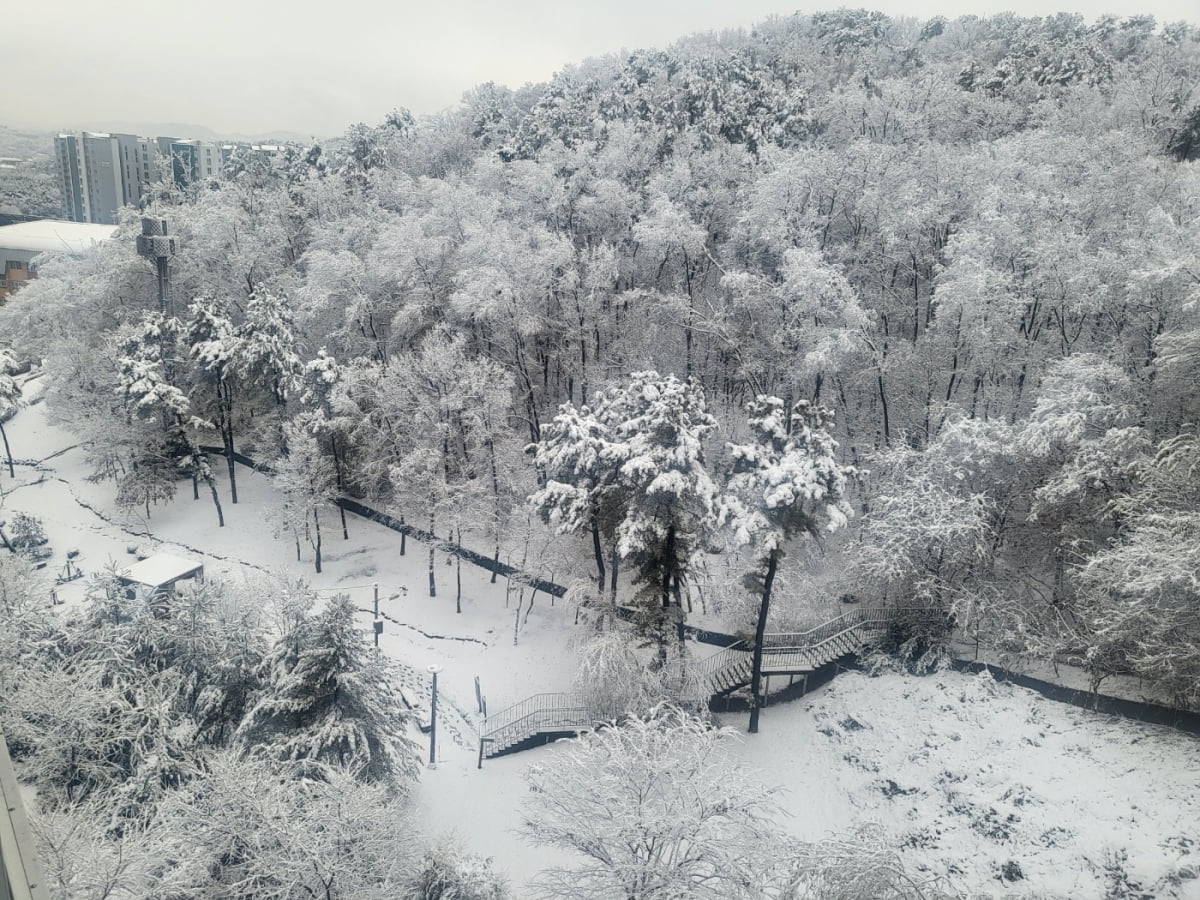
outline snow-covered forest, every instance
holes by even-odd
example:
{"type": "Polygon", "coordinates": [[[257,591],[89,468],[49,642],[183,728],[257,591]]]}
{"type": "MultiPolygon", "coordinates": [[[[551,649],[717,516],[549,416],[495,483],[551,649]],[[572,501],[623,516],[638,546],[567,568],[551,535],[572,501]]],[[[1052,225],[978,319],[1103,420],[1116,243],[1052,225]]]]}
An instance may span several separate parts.
{"type": "MultiPolygon", "coordinates": [[[[32,360],[49,421],[70,431],[116,508],[147,518],[182,496],[222,526],[239,499],[240,453],[271,471],[270,529],[313,574],[354,528],[331,501],[345,496],[490,559],[568,585],[568,608],[598,636],[577,653],[592,707],[634,717],[533,768],[529,840],[585,855],[586,868],[551,868],[539,882],[545,897],[931,897],[991,888],[924,877],[876,830],[803,844],[780,835],[762,786],[723,755],[730,736],[696,715],[686,625],[756,637],[808,627],[850,606],[905,609],[905,628],[889,630],[894,665],[935,670],[957,640],[1085,671],[1093,690],[1124,677],[1165,706],[1200,712],[1200,28],[1142,17],[916,20],[845,10],[769,20],[749,31],[691,37],[669,48],[589,60],[520,90],[483,83],[444,114],[416,119],[403,109],[273,166],[247,153],[218,178],[183,191],[163,186],[152,211],[178,240],[166,300],[136,246],[142,213],[127,209],[117,236],[83,256],[45,257],[33,281],[0,310],[7,373],[32,360]],[[637,821],[652,848],[634,846],[625,777],[670,784],[657,817],[637,821]]],[[[0,726],[35,799],[59,897],[344,897],[498,898],[511,895],[501,872],[460,844],[430,843],[405,808],[420,762],[392,661],[372,652],[348,601],[323,599],[295,580],[256,592],[213,580],[165,605],[126,599],[107,574],[67,616],[51,608],[10,508],[0,558],[0,726]]],[[[409,539],[408,552],[427,554],[427,594],[472,616],[443,548],[409,539]]],[[[23,414],[19,379],[0,374],[0,419],[23,414]]],[[[2,490],[27,450],[6,438],[2,490]]],[[[757,665],[748,695],[754,731],[762,701],[757,665]]]]}

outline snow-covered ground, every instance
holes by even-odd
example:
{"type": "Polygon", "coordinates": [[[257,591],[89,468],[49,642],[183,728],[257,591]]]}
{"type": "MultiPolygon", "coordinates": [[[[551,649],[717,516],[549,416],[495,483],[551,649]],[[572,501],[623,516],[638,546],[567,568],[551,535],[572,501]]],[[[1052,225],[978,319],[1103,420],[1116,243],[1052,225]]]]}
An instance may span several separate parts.
{"type": "MultiPolygon", "coordinates": [[[[1200,898],[1200,741],[1182,733],[1095,715],[980,676],[946,673],[924,678],[846,674],[802,700],[767,708],[759,735],[741,742],[736,752],[780,790],[780,803],[791,813],[787,826],[803,839],[814,839],[867,822],[882,823],[913,865],[946,877],[951,885],[973,896],[1200,898]]],[[[349,541],[343,541],[332,510],[328,518],[324,573],[315,575],[308,551],[298,564],[293,543],[274,539],[265,512],[271,495],[267,478],[239,470],[240,503],[234,507],[221,480],[227,527],[219,528],[208,496],[193,501],[187,482],[173,502],[153,509],[151,519],[115,508],[112,483],[89,484],[81,453],[68,433],[47,424],[42,404],[23,409],[6,427],[19,465],[15,485],[4,472],[2,519],[22,510],[41,517],[55,552],[44,571],[49,581],[64,567],[67,550],[79,550],[79,565],[89,574],[134,562],[129,547],[151,544],[204,562],[207,576],[253,583],[267,572],[303,577],[322,592],[346,591],[362,610],[367,629],[375,582],[387,620],[381,647],[406,664],[413,700],[428,703],[428,664],[439,664],[439,765],[426,772],[416,798],[419,820],[433,833],[455,830],[472,850],[492,856],[518,889],[537,871],[560,859],[545,849],[532,850],[516,834],[526,766],[564,752],[554,745],[486,762],[477,770],[475,677],[493,711],[533,693],[568,688],[573,670],[573,612],[542,593],[517,608],[517,594],[473,567],[462,567],[464,612],[454,613],[454,566],[438,561],[438,597],[427,596],[427,549],[412,540],[401,557],[398,534],[351,516],[349,541]]],[[[65,610],[83,598],[83,580],[58,586],[65,610]]],[[[728,724],[743,727],[742,717],[729,716],[728,724]]],[[[26,397],[37,398],[36,379],[26,397]]]]}

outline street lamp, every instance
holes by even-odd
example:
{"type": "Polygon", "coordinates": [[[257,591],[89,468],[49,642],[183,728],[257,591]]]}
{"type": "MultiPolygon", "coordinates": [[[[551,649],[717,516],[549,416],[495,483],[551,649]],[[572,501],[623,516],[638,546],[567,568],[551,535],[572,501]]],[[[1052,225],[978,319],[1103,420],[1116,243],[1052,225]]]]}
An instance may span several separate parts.
{"type": "Polygon", "coordinates": [[[437,677],[442,667],[432,663],[426,668],[432,674],[432,691],[430,725],[430,735],[429,768],[436,769],[436,736],[437,714],[437,677]]]}

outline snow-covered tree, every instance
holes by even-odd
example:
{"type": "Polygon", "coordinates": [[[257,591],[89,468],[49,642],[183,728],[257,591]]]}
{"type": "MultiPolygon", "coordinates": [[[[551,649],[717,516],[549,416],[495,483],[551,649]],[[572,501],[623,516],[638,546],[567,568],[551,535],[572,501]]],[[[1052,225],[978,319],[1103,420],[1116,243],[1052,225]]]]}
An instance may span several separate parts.
{"type": "Polygon", "coordinates": [[[234,438],[235,380],[238,340],[233,322],[226,315],[221,304],[211,299],[201,298],[193,302],[190,309],[191,319],[187,331],[187,341],[190,347],[189,353],[196,363],[196,400],[199,408],[212,411],[209,417],[218,429],[225,451],[232,503],[237,504],[236,470],[234,438]]]}
{"type": "Polygon", "coordinates": [[[761,597],[757,619],[752,668],[750,733],[757,732],[762,697],[760,692],[763,642],[775,578],[788,540],[803,535],[817,536],[822,532],[832,532],[845,525],[853,511],[844,496],[848,480],[856,474],[852,467],[840,465],[835,456],[837,445],[826,430],[831,414],[825,409],[800,400],[789,413],[781,399],[761,395],[747,406],[753,443],[728,446],[733,469],[727,488],[729,494],[723,513],[732,524],[738,544],[752,544],[757,564],[746,581],[761,597]]]}
{"type": "MultiPolygon", "coordinates": [[[[347,463],[349,421],[335,408],[334,399],[339,393],[344,373],[344,367],[322,348],[314,359],[305,364],[300,376],[299,396],[302,408],[310,413],[308,420],[310,432],[328,448],[335,474],[336,488],[340,492],[346,489],[345,471],[347,463]]],[[[344,540],[349,538],[344,509],[338,508],[344,540]]]]}
{"type": "Polygon", "coordinates": [[[562,848],[584,857],[579,867],[547,869],[537,879],[541,896],[560,898],[709,898],[716,900],[762,898],[767,884],[778,826],[770,789],[754,780],[730,755],[726,747],[735,734],[673,707],[659,707],[648,715],[605,726],[579,739],[553,758],[529,768],[527,776],[531,793],[524,807],[522,834],[533,844],[562,848]]]}
{"type": "Polygon", "coordinates": [[[173,497],[177,478],[181,474],[191,475],[195,489],[198,480],[204,480],[212,496],[220,527],[225,523],[214,477],[206,455],[200,449],[193,436],[194,430],[211,428],[211,424],[193,414],[190,399],[176,383],[182,374],[178,370],[183,324],[177,319],[153,311],[144,315],[141,325],[121,343],[118,361],[118,387],[129,422],[144,422],[148,431],[143,448],[130,462],[129,469],[118,481],[118,501],[126,505],[145,504],[148,517],[150,502],[173,497]]]}
{"type": "Polygon", "coordinates": [[[337,495],[337,482],[333,461],[322,452],[314,432],[313,415],[303,414],[284,427],[284,439],[287,453],[275,463],[276,473],[272,480],[278,497],[278,527],[296,540],[297,560],[299,560],[301,536],[313,547],[315,572],[322,572],[322,553],[323,539],[321,515],[323,507],[337,495]]]}
{"type": "Polygon", "coordinates": [[[664,655],[666,631],[673,620],[682,638],[682,593],[698,556],[716,524],[716,490],[705,468],[702,441],[717,425],[706,411],[703,392],[697,383],[649,371],[633,373],[629,382],[596,395],[592,410],[564,406],[535,448],[538,464],[546,467],[548,482],[531,500],[565,531],[592,530],[594,551],[602,533],[611,527],[619,557],[633,561],[647,631],[657,635],[664,655]]]}
{"type": "MultiPolygon", "coordinates": [[[[541,438],[535,445],[534,465],[545,480],[544,485],[530,497],[530,502],[561,534],[586,532],[590,533],[597,574],[598,591],[605,591],[605,546],[613,543],[621,512],[619,474],[613,462],[620,457],[621,449],[614,446],[609,430],[587,406],[578,409],[565,403],[551,422],[542,426],[541,438]]],[[[617,573],[614,566],[612,573],[613,595],[615,599],[617,573]]]]}
{"type": "Polygon", "coordinates": [[[415,746],[406,733],[409,718],[399,694],[391,666],[385,658],[371,652],[364,636],[354,623],[355,609],[346,597],[336,597],[321,613],[302,619],[269,651],[262,667],[263,689],[234,735],[237,744],[249,754],[277,760],[301,763],[312,776],[323,777],[334,768],[342,767],[359,778],[401,786],[416,776],[417,762],[415,746]]]}
{"type": "Polygon", "coordinates": [[[20,405],[21,389],[19,384],[9,372],[16,369],[16,363],[11,353],[4,349],[0,348],[0,438],[3,442],[10,477],[15,479],[15,474],[12,454],[4,424],[15,412],[20,405]]]}
{"type": "Polygon", "coordinates": [[[665,653],[665,633],[672,621],[682,641],[684,615],[682,593],[717,525],[717,490],[704,465],[703,439],[716,428],[716,422],[706,409],[703,391],[697,383],[651,371],[634,373],[627,384],[607,390],[595,405],[602,421],[608,423],[619,453],[616,459],[624,513],[616,531],[619,554],[635,566],[634,580],[641,588],[639,596],[648,629],[659,637],[661,653],[665,653]]]}
{"type": "Polygon", "coordinates": [[[204,900],[234,897],[275,898],[321,897],[330,900],[381,900],[401,896],[415,863],[417,847],[412,822],[383,785],[362,784],[348,769],[335,765],[326,768],[320,780],[307,779],[308,767],[298,763],[271,764],[222,752],[209,762],[206,772],[164,801],[150,829],[149,851],[154,861],[135,896],[186,896],[204,900]]]}
{"type": "Polygon", "coordinates": [[[263,640],[257,604],[213,581],[185,586],[169,598],[129,597],[110,573],[95,580],[80,616],[58,635],[23,628],[27,650],[22,669],[14,675],[15,689],[10,692],[11,731],[47,806],[75,805],[91,796],[106,798],[113,828],[145,825],[163,796],[197,774],[210,747],[224,744],[238,724],[258,683],[254,672],[262,658],[263,640]]]}
{"type": "MultiPolygon", "coordinates": [[[[500,530],[504,520],[505,487],[502,483],[498,445],[504,441],[504,411],[511,402],[511,378],[491,360],[470,356],[462,339],[442,330],[429,335],[416,352],[398,357],[386,380],[386,416],[406,427],[398,459],[388,470],[393,495],[418,507],[426,514],[430,533],[436,533],[440,521],[446,536],[461,544],[463,527],[484,520],[498,556],[500,530]]],[[[431,544],[429,562],[430,596],[435,595],[434,548],[431,544]]],[[[456,609],[461,613],[461,575],[457,578],[456,609]]]]}
{"type": "Polygon", "coordinates": [[[1079,570],[1080,594],[1077,607],[1079,632],[1075,637],[1083,644],[1095,685],[1110,674],[1133,672],[1166,693],[1177,705],[1200,710],[1200,530],[1200,442],[1192,432],[1164,441],[1155,457],[1141,467],[1140,488],[1113,503],[1125,526],[1117,541],[1084,561],[1079,570]]]}
{"type": "Polygon", "coordinates": [[[251,295],[245,302],[242,321],[236,330],[237,342],[233,368],[246,385],[253,386],[265,392],[278,404],[283,404],[294,391],[298,383],[301,363],[296,351],[296,339],[293,332],[291,311],[286,297],[264,290],[251,295]]]}

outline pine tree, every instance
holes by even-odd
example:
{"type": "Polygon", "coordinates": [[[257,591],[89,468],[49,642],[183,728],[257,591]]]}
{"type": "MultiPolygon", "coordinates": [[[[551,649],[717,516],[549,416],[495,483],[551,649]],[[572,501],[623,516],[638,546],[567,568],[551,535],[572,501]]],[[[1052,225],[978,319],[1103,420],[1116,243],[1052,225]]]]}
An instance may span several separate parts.
{"type": "MultiPolygon", "coordinates": [[[[600,535],[612,532],[618,557],[634,564],[641,627],[659,641],[661,663],[666,661],[666,636],[673,622],[681,641],[683,632],[682,596],[700,549],[717,524],[717,492],[705,468],[702,441],[717,425],[707,411],[699,384],[647,371],[634,373],[628,383],[596,395],[592,411],[564,405],[535,448],[537,464],[545,466],[549,481],[530,498],[549,520],[559,522],[562,531],[590,530],[601,574],[600,535]]],[[[615,593],[616,571],[611,574],[615,593]]]]}
{"type": "Polygon", "coordinates": [[[408,718],[386,661],[369,650],[364,637],[354,624],[354,609],[347,597],[337,597],[319,614],[304,618],[283,637],[268,654],[261,671],[266,686],[237,732],[236,739],[245,751],[276,759],[303,762],[314,775],[320,776],[332,766],[346,768],[362,779],[397,784],[415,777],[417,770],[416,746],[405,734],[408,718]]]}
{"type": "Polygon", "coordinates": [[[774,581],[788,540],[804,533],[814,535],[843,527],[852,511],[844,496],[847,480],[856,473],[852,467],[840,465],[835,457],[836,445],[826,430],[831,414],[823,408],[800,401],[788,415],[782,399],[760,395],[747,406],[753,443],[729,446],[733,467],[724,513],[732,521],[739,544],[753,544],[757,558],[755,568],[747,577],[747,585],[761,596],[755,636],[752,667],[750,732],[757,732],[759,712],[762,705],[761,682],[763,643],[774,581]]]}

